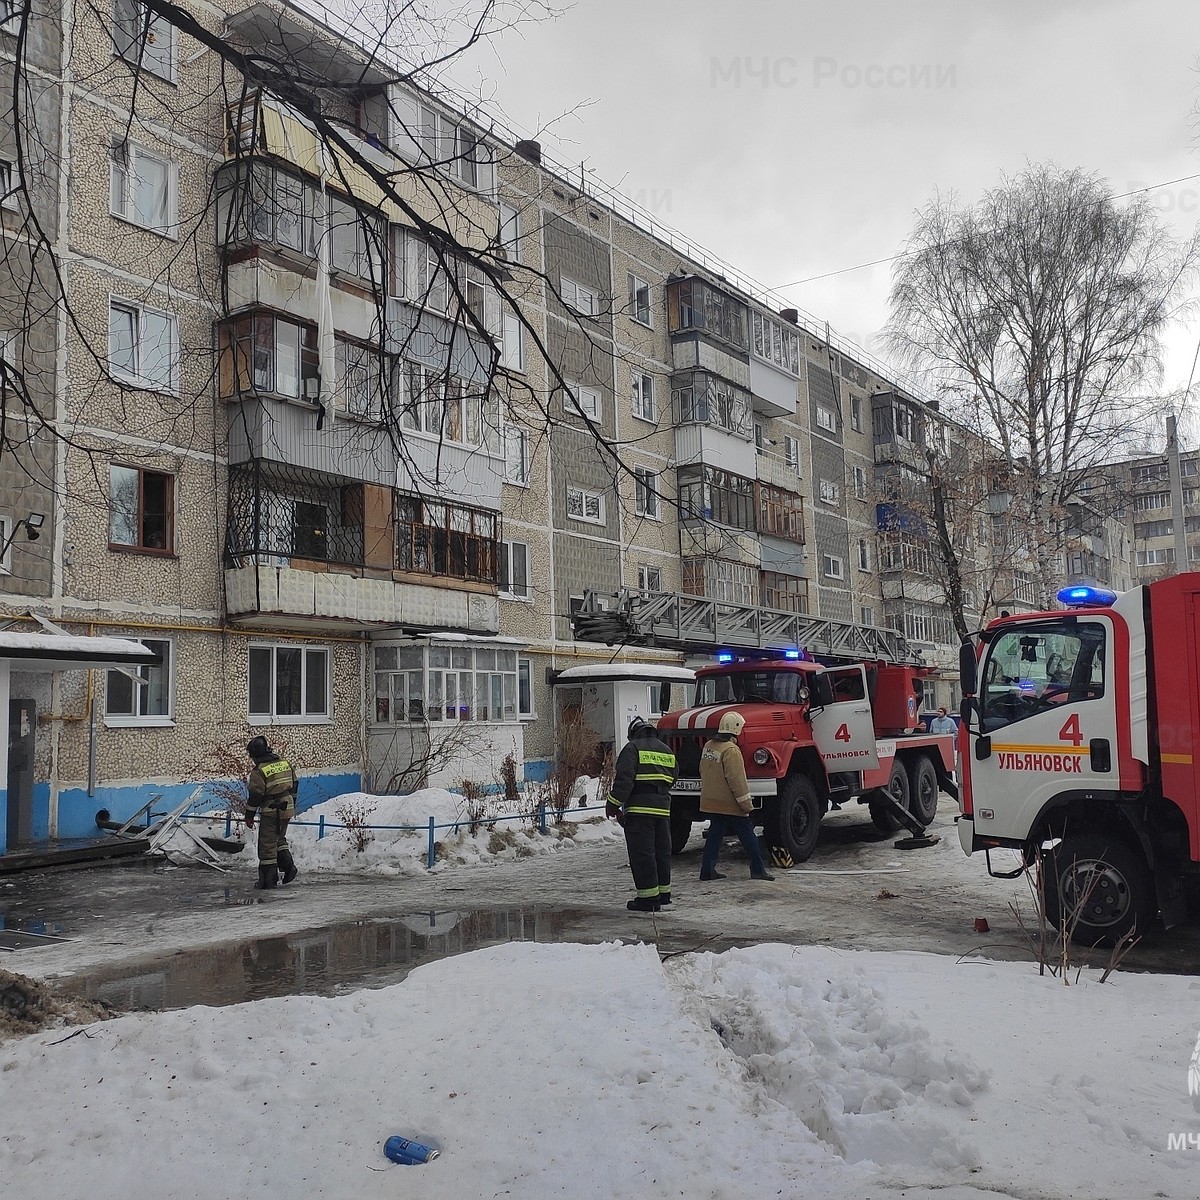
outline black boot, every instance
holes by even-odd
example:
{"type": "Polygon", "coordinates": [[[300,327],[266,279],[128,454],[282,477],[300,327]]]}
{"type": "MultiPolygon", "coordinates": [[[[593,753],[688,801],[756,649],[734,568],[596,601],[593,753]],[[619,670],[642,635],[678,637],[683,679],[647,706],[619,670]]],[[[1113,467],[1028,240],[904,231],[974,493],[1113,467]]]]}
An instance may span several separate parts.
{"type": "Polygon", "coordinates": [[[627,902],[627,909],[632,911],[649,912],[658,912],[660,908],[659,899],[652,897],[639,897],[627,902]]]}
{"type": "Polygon", "coordinates": [[[660,888],[658,900],[660,908],[671,905],[672,899],[670,891],[663,892],[660,888]]]}
{"type": "Polygon", "coordinates": [[[276,864],[264,865],[260,864],[258,868],[258,881],[254,886],[256,890],[274,889],[278,883],[278,868],[276,864]]]}
{"type": "Polygon", "coordinates": [[[717,870],[706,871],[702,870],[700,877],[701,881],[707,881],[718,880],[726,878],[725,874],[715,871],[717,870]]]}
{"type": "Polygon", "coordinates": [[[298,871],[290,851],[286,849],[280,849],[277,856],[279,867],[282,871],[280,883],[286,885],[296,878],[298,871]]]}
{"type": "Polygon", "coordinates": [[[775,876],[765,870],[757,873],[752,872],[751,878],[756,880],[771,881],[775,881],[775,876]]]}

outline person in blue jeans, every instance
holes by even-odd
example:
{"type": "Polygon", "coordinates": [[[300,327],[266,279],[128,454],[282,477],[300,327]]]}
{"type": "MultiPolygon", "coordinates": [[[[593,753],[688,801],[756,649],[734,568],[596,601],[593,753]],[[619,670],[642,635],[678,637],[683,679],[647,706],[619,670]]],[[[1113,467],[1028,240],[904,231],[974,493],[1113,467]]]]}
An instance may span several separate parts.
{"type": "Polygon", "coordinates": [[[705,744],[700,761],[701,791],[699,810],[710,819],[702,859],[700,879],[704,881],[726,878],[716,868],[723,839],[728,828],[737,835],[750,858],[752,879],[774,881],[774,876],[769,873],[749,814],[753,808],[742,753],[736,739],[744,727],[746,719],[739,713],[731,711],[721,717],[716,735],[705,744]]]}

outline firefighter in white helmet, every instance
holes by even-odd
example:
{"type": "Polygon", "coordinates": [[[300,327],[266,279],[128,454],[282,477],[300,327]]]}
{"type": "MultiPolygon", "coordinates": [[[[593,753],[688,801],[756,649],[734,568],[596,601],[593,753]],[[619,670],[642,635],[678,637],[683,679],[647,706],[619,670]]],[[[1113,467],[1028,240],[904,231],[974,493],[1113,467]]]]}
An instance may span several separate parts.
{"type": "Polygon", "coordinates": [[[726,878],[716,868],[722,842],[727,831],[737,835],[751,860],[751,879],[774,881],[774,876],[769,873],[749,814],[753,809],[742,753],[736,739],[744,727],[745,719],[739,712],[731,711],[721,715],[717,734],[706,743],[700,758],[701,793],[700,810],[710,819],[702,859],[700,879],[706,881],[726,878]]]}

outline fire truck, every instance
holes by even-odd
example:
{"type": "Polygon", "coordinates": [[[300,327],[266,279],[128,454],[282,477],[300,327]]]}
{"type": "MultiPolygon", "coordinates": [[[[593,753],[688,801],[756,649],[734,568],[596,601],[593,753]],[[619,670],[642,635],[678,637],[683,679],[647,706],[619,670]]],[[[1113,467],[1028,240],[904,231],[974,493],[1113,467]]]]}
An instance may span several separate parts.
{"type": "Polygon", "coordinates": [[[587,592],[574,618],[577,637],[617,643],[718,650],[716,665],[697,669],[694,706],[666,714],[657,721],[659,733],[676,753],[678,774],[671,801],[672,849],[678,854],[688,842],[692,824],[699,821],[699,759],[704,742],[716,733],[722,715],[734,709],[747,721],[739,740],[755,810],[751,818],[763,827],[769,845],[786,850],[797,864],[813,854],[823,814],[851,802],[867,805],[873,823],[885,833],[905,827],[914,835],[906,845],[930,844],[924,833],[936,815],[939,790],[955,796],[953,735],[930,735],[917,729],[922,680],[933,674],[897,631],[674,594],[641,595],[627,592],[608,596],[587,592]]]}
{"type": "Polygon", "coordinates": [[[1200,765],[1195,736],[1200,725],[1200,573],[1184,573],[1118,594],[1091,587],[1066,587],[1057,594],[1063,610],[1001,616],[962,647],[960,670],[963,697],[957,747],[961,766],[959,836],[965,853],[985,852],[989,875],[1011,878],[1035,863],[1041,864],[1046,918],[1083,944],[1114,944],[1135,931],[1144,932],[1160,913],[1168,927],[1186,915],[1184,883],[1200,861],[1200,765]],[[991,851],[1005,846],[1021,852],[1017,867],[1003,870],[992,863],[991,851]]]}

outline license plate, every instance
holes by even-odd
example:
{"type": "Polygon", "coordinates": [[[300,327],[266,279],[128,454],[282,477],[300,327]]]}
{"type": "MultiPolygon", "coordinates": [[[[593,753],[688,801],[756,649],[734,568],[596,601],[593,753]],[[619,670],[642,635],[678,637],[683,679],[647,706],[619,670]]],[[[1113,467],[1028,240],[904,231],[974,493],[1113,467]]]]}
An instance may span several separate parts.
{"type": "Polygon", "coordinates": [[[672,790],[682,792],[699,792],[701,788],[701,784],[699,780],[689,779],[676,780],[672,790]]]}

